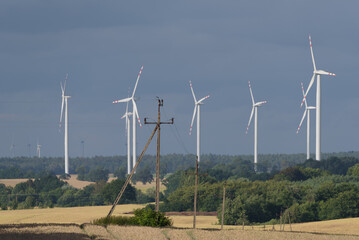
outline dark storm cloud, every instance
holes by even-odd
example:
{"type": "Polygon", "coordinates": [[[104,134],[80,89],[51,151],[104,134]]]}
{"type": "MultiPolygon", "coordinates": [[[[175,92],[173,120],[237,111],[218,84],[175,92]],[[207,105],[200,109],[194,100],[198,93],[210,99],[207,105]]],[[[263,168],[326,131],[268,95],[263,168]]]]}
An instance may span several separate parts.
{"type": "MultiPolygon", "coordinates": [[[[255,99],[270,101],[260,109],[259,128],[259,150],[265,153],[305,152],[305,133],[295,134],[303,109],[299,109],[301,80],[307,85],[313,72],[307,34],[312,33],[315,54],[318,67],[336,73],[336,77],[323,77],[323,151],[339,151],[355,150],[353,127],[357,121],[357,104],[352,109],[344,106],[358,102],[356,74],[359,52],[358,42],[359,38],[357,11],[359,4],[355,1],[247,1],[4,1],[0,1],[0,77],[2,84],[0,91],[0,125],[4,136],[0,139],[1,155],[9,155],[10,139],[14,136],[27,154],[26,140],[39,138],[44,141],[43,148],[44,155],[57,156],[62,155],[62,137],[57,128],[61,100],[59,83],[69,71],[68,93],[73,97],[69,100],[70,116],[70,155],[80,155],[80,141],[85,139],[89,155],[125,154],[124,122],[120,120],[126,105],[112,105],[112,100],[127,97],[128,87],[132,89],[141,64],[144,68],[136,94],[140,98],[138,104],[141,118],[155,115],[155,96],[163,96],[168,117],[174,116],[179,130],[190,152],[195,152],[195,138],[187,136],[193,109],[193,104],[188,82],[192,80],[197,96],[212,94],[202,109],[202,148],[204,152],[237,154],[242,153],[251,153],[253,148],[253,128],[248,135],[244,135],[251,108],[248,86],[248,80],[252,81],[255,99]],[[346,144],[338,143],[336,136],[349,138],[346,144]]],[[[164,133],[163,152],[185,152],[169,130],[164,133]]],[[[149,126],[138,131],[139,149],[149,133],[149,126]]],[[[308,100],[315,104],[314,90],[308,100]]]]}

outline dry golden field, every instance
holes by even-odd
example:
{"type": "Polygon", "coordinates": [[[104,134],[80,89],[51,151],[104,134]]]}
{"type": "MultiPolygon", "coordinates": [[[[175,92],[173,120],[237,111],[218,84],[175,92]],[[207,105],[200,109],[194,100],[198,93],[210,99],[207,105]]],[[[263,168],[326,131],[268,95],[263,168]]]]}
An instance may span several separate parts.
{"type": "MultiPolygon", "coordinates": [[[[66,180],[63,181],[68,182],[69,186],[70,185],[78,189],[83,188],[89,185],[94,183],[95,182],[77,180],[77,174],[72,174],[70,179],[66,180]]],[[[29,179],[0,179],[0,184],[6,184],[4,185],[9,186],[13,187],[17,184],[23,182],[25,182],[29,179]]],[[[142,184],[141,182],[137,182],[134,186],[136,188],[140,190],[144,191],[150,188],[155,188],[155,181],[151,182],[153,183],[147,184],[142,184]]],[[[118,178],[114,177],[109,177],[108,182],[110,182],[118,178]]],[[[165,186],[161,183],[160,188],[162,192],[165,188],[165,186]]]]}
{"type": "MultiPolygon", "coordinates": [[[[12,210],[0,211],[0,224],[46,224],[50,223],[63,224],[88,224],[95,219],[106,216],[111,206],[91,206],[89,207],[57,208],[38,209],[12,210]]],[[[340,237],[344,234],[358,237],[353,239],[359,239],[359,223],[359,218],[344,219],[318,222],[296,224],[292,224],[292,230],[297,233],[300,232],[324,234],[339,234],[340,237]]],[[[266,226],[265,228],[263,226],[246,226],[243,232],[242,226],[224,226],[225,232],[227,231],[236,235],[246,233],[254,238],[256,234],[272,234],[272,230],[273,226],[266,226]]],[[[214,216],[197,216],[197,228],[202,229],[213,229],[213,235],[221,228],[218,224],[218,219],[214,216]]],[[[193,216],[170,216],[174,223],[174,227],[179,228],[187,228],[187,230],[179,230],[187,232],[192,226],[193,216]]],[[[145,205],[131,204],[126,205],[118,205],[114,211],[114,215],[124,215],[124,213],[133,211],[135,209],[143,207],[145,205]]],[[[171,229],[171,230],[165,229],[170,235],[183,234],[171,229]]],[[[275,225],[275,233],[281,234],[279,225],[275,225]]],[[[291,231],[289,225],[285,225],[285,232],[291,231]]],[[[199,232],[200,237],[196,239],[202,239],[202,234],[206,235],[206,232],[199,232]]],[[[325,238],[317,238],[318,235],[310,235],[316,237],[314,239],[327,239],[325,238]]],[[[103,232],[109,232],[105,229],[102,229],[103,232]]],[[[340,238],[327,238],[330,239],[340,239],[340,238]]]]}
{"type": "Polygon", "coordinates": [[[358,240],[359,236],[339,234],[318,234],[299,232],[262,231],[256,230],[213,230],[199,229],[195,230],[191,229],[158,228],[127,226],[114,226],[110,225],[105,227],[88,224],[76,225],[78,224],[21,224],[19,225],[0,225],[0,239],[4,240],[23,239],[35,239],[39,240],[46,239],[89,239],[97,239],[108,240],[127,239],[150,240],[154,239],[159,240],[174,239],[185,240],[202,239],[209,240],[224,239],[269,240],[273,239],[278,240],[338,240],[342,239],[351,240],[358,240]]]}

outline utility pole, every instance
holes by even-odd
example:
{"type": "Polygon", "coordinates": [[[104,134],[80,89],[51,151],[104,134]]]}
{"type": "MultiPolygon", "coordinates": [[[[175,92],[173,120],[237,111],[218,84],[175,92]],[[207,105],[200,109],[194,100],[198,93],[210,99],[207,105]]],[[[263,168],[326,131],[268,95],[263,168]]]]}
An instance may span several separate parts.
{"type": "Polygon", "coordinates": [[[110,217],[112,214],[116,206],[120,200],[127,186],[131,180],[136,170],[136,169],[140,162],[152,139],[158,128],[157,124],[146,144],[144,149],[138,159],[130,174],[128,176],[125,182],[115,200],[107,216],[108,217],[110,217]]]}
{"type": "Polygon", "coordinates": [[[221,230],[223,230],[224,219],[225,203],[226,187],[226,183],[224,183],[223,190],[223,196],[222,209],[222,213],[221,218],[222,216],[221,221],[221,230]]]}
{"type": "MultiPolygon", "coordinates": [[[[195,178],[195,184],[194,199],[194,203],[193,220],[193,229],[197,228],[196,227],[196,221],[197,205],[197,194],[198,190],[197,192],[198,186],[198,175],[208,175],[208,173],[200,174],[198,174],[198,167],[199,163],[198,160],[198,156],[196,156],[196,161],[195,178]]],[[[188,174],[187,172],[186,174],[188,174]]]]}
{"type": "Polygon", "coordinates": [[[148,122],[146,117],[144,120],[144,124],[156,124],[157,128],[157,147],[156,166],[156,197],[155,201],[156,201],[155,205],[155,209],[158,213],[159,211],[159,201],[160,183],[160,176],[159,178],[160,172],[160,127],[161,129],[160,125],[163,124],[173,124],[174,122],[174,118],[172,118],[170,122],[161,122],[160,113],[160,108],[163,107],[163,99],[159,99],[158,97],[158,117],[157,122],[148,122]]]}
{"type": "Polygon", "coordinates": [[[82,147],[82,158],[84,158],[84,149],[85,141],[83,140],[81,141],[82,147]]]}

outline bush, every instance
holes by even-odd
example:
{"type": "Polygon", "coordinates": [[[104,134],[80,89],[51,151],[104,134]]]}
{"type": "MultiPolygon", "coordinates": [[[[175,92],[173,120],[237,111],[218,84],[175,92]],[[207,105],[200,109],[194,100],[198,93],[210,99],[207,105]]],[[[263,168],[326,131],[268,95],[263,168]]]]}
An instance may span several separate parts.
{"type": "Polygon", "coordinates": [[[173,223],[172,220],[167,217],[166,217],[164,213],[158,212],[155,211],[150,208],[144,208],[142,209],[136,209],[134,212],[135,216],[134,217],[139,225],[142,226],[161,227],[172,226],[173,223]]]}
{"type": "Polygon", "coordinates": [[[92,222],[93,224],[102,225],[114,224],[117,225],[133,225],[142,226],[161,227],[172,226],[173,223],[172,220],[165,216],[164,213],[154,211],[153,209],[149,208],[145,208],[141,209],[137,209],[133,212],[135,216],[131,217],[121,216],[114,216],[97,219],[92,222]]]}

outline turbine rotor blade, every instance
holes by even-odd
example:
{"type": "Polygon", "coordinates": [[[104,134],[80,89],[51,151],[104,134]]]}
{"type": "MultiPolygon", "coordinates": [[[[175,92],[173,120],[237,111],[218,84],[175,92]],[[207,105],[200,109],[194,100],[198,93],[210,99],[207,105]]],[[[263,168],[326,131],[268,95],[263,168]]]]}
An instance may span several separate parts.
{"type": "Polygon", "coordinates": [[[314,71],[316,71],[316,66],[314,58],[313,49],[312,48],[311,35],[309,35],[309,39],[310,47],[311,54],[313,65],[314,71]]]}
{"type": "Polygon", "coordinates": [[[134,99],[132,98],[126,98],[124,99],[118,100],[111,102],[114,103],[119,103],[124,102],[128,102],[134,99]]]}
{"type": "Polygon", "coordinates": [[[322,70],[317,70],[316,73],[321,75],[325,75],[336,76],[336,74],[332,73],[322,70]]]}
{"type": "Polygon", "coordinates": [[[197,105],[197,102],[194,92],[191,81],[189,81],[191,90],[194,100],[194,101],[197,105]]]}
{"type": "MultiPolygon", "coordinates": [[[[301,86],[302,92],[303,97],[305,97],[304,87],[303,86],[303,82],[301,82],[301,86]]],[[[307,107],[307,102],[305,98],[304,101],[306,110],[308,106],[307,107]]]]}
{"type": "Polygon", "coordinates": [[[307,113],[307,109],[305,109],[305,110],[300,123],[297,130],[296,134],[298,134],[298,133],[305,118],[307,113]]]}
{"type": "Polygon", "coordinates": [[[306,92],[303,97],[303,99],[300,106],[301,108],[303,104],[306,99],[306,97],[315,80],[315,78],[316,74],[314,72],[313,75],[308,87],[306,92]]]}
{"type": "Polygon", "coordinates": [[[208,98],[211,96],[209,95],[207,95],[207,96],[203,98],[198,101],[198,104],[203,103],[201,102],[208,98]]]}
{"type": "Polygon", "coordinates": [[[142,127],[138,112],[136,103],[132,98],[133,106],[133,113],[137,119],[139,123],[140,127],[142,127]]]}
{"type": "Polygon", "coordinates": [[[60,117],[59,126],[59,130],[61,127],[62,118],[63,114],[64,100],[64,96],[62,96],[61,112],[60,117]]]}
{"type": "Polygon", "coordinates": [[[142,66],[138,75],[135,86],[133,91],[132,98],[134,97],[137,87],[139,79],[141,75],[143,68],[143,66],[142,66]]]}
{"type": "Polygon", "coordinates": [[[250,80],[249,82],[248,80],[250,92],[253,105],[255,104],[255,103],[252,91],[251,86],[250,80]]]}
{"type": "Polygon", "coordinates": [[[251,113],[247,127],[246,132],[247,135],[248,131],[251,121],[252,118],[254,113],[254,107],[253,105],[251,113]]]}
{"type": "Polygon", "coordinates": [[[189,135],[191,135],[193,125],[196,114],[197,108],[197,104],[195,104],[193,115],[190,127],[189,135]]]}

